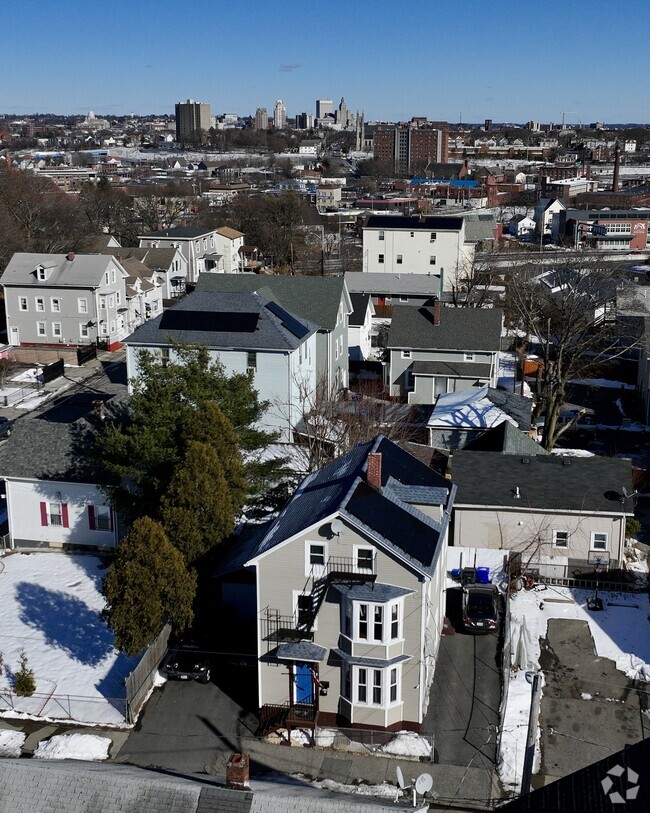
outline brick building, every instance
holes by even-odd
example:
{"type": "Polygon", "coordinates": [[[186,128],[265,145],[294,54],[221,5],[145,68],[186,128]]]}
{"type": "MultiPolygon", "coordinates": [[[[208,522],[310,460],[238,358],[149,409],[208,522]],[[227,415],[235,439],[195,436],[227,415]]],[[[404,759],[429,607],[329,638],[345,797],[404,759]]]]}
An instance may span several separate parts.
{"type": "Polygon", "coordinates": [[[376,160],[394,164],[396,170],[409,171],[413,169],[425,167],[428,163],[447,163],[449,151],[447,122],[430,122],[422,123],[418,120],[407,124],[383,125],[375,127],[373,149],[376,160]]]}

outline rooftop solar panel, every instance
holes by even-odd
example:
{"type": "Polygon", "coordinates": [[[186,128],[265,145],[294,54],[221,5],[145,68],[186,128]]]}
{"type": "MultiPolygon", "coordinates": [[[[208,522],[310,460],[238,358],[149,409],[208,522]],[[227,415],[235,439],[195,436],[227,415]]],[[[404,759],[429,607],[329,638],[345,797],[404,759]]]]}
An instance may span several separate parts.
{"type": "Polygon", "coordinates": [[[309,329],[305,324],[289,313],[276,303],[271,301],[266,304],[266,308],[279,318],[286,329],[299,339],[301,339],[309,333],[309,329]]]}
{"type": "Polygon", "coordinates": [[[259,314],[255,312],[224,312],[177,310],[171,309],[164,312],[160,324],[161,329],[185,331],[242,333],[252,333],[257,329],[259,314]]]}

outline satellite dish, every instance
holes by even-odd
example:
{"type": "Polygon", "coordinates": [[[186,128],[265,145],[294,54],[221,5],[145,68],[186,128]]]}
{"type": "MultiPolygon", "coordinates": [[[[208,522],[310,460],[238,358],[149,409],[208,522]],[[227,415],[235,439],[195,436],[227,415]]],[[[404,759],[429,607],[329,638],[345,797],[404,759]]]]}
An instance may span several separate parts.
{"type": "Polygon", "coordinates": [[[344,529],[344,525],[340,519],[334,519],[331,524],[331,530],[333,534],[339,535],[344,529]]]}
{"type": "Polygon", "coordinates": [[[402,771],[399,765],[396,768],[397,778],[398,784],[401,789],[406,789],[407,787],[402,771]]]}
{"type": "Polygon", "coordinates": [[[423,773],[415,781],[415,785],[414,785],[416,792],[420,795],[424,795],[433,789],[433,779],[431,775],[423,773]]]}

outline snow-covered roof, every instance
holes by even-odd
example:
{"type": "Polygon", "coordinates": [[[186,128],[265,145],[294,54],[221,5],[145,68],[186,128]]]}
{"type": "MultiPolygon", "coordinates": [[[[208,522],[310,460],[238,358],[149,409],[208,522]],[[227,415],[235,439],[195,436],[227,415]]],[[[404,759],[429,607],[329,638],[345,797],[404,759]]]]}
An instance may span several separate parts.
{"type": "Polygon", "coordinates": [[[438,398],[428,422],[429,428],[446,427],[481,429],[488,429],[496,426],[505,421],[517,426],[517,422],[491,401],[488,397],[488,386],[465,391],[441,394],[438,398]]]}

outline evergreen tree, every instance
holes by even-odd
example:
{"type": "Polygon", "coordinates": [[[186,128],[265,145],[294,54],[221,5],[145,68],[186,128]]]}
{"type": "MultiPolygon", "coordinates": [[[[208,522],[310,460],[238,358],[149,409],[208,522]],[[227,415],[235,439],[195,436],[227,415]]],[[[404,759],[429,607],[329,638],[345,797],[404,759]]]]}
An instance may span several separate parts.
{"type": "Polygon", "coordinates": [[[238,439],[233,425],[215,402],[203,402],[191,418],[185,429],[184,438],[186,442],[196,441],[207,444],[216,452],[222,467],[224,476],[230,490],[233,511],[236,519],[245,503],[246,497],[250,489],[246,478],[246,474],[238,444],[238,439]]]}
{"type": "Polygon", "coordinates": [[[190,564],[224,540],[234,530],[234,513],[231,495],[221,462],[216,451],[208,444],[192,441],[188,445],[186,454],[176,470],[161,504],[161,512],[163,525],[169,539],[190,564]]]}
{"type": "Polygon", "coordinates": [[[35,676],[33,670],[29,668],[27,655],[25,650],[20,650],[19,659],[20,666],[15,675],[14,682],[14,691],[17,696],[30,696],[35,692],[36,686],[35,676]]]}
{"type": "Polygon", "coordinates": [[[123,539],[117,550],[116,557],[103,580],[103,592],[107,603],[103,615],[114,634],[116,647],[135,656],[156,637],[166,622],[170,622],[177,630],[183,630],[191,624],[193,617],[192,606],[196,589],[196,575],[188,570],[183,556],[170,542],[160,524],[148,517],[142,517],[134,522],[129,534],[123,539]]]}
{"type": "MultiPolygon", "coordinates": [[[[221,363],[211,363],[207,349],[200,346],[177,346],[173,349],[177,360],[166,364],[148,350],[139,354],[139,373],[124,421],[115,423],[106,422],[95,437],[91,454],[101,479],[113,481],[106,489],[112,502],[128,521],[146,514],[158,519],[160,502],[186,449],[185,433],[204,402],[215,403],[234,428],[234,435],[241,450],[249,453],[262,448],[275,439],[275,434],[255,429],[254,424],[260,420],[268,405],[260,400],[248,374],[226,374],[221,363]]],[[[259,472],[255,469],[253,477],[248,477],[249,490],[264,487],[259,481],[259,472]]],[[[262,473],[272,481],[275,473],[272,468],[262,473]]],[[[241,503],[239,495],[234,503],[241,503]]]]}

